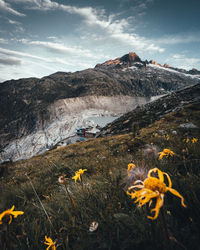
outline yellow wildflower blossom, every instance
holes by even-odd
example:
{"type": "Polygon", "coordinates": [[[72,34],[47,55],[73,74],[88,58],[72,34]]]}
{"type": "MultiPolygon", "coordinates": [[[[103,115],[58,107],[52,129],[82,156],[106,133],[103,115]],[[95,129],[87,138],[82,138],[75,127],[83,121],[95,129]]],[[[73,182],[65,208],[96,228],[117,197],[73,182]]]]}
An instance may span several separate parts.
{"type": "Polygon", "coordinates": [[[195,143],[199,140],[196,138],[194,138],[191,140],[193,144],[194,143],[195,143]]]}
{"type": "Polygon", "coordinates": [[[15,219],[18,215],[21,215],[25,213],[22,211],[13,211],[15,207],[14,204],[11,209],[6,210],[0,214],[0,224],[4,223],[2,221],[3,217],[8,216],[10,217],[10,219],[8,223],[9,225],[12,221],[12,215],[15,219]]]}
{"type": "Polygon", "coordinates": [[[78,169],[80,170],[75,172],[75,176],[74,176],[71,178],[75,180],[75,184],[76,182],[79,178],[80,183],[81,181],[81,175],[86,171],[88,170],[86,169],[78,169]]]}
{"type": "Polygon", "coordinates": [[[81,175],[86,171],[88,170],[86,169],[78,169],[80,170],[76,173],[80,175],[81,175]]]}
{"type": "Polygon", "coordinates": [[[49,236],[48,238],[45,234],[45,240],[44,244],[48,245],[47,249],[45,250],[49,250],[51,247],[52,250],[56,250],[55,244],[57,243],[52,241],[54,240],[52,240],[49,236]]]}
{"type": "Polygon", "coordinates": [[[169,140],[170,138],[168,134],[165,136],[166,140],[169,140]]]}
{"type": "Polygon", "coordinates": [[[174,152],[169,149],[164,149],[163,151],[158,153],[160,156],[159,155],[159,160],[161,160],[164,156],[169,157],[170,156],[174,156],[175,155],[174,152]]]}
{"type": "Polygon", "coordinates": [[[136,167],[136,165],[132,163],[130,163],[128,164],[127,173],[129,177],[130,175],[130,173],[129,172],[136,167]]]}
{"type": "Polygon", "coordinates": [[[156,168],[149,170],[147,178],[143,181],[139,180],[134,183],[134,186],[130,187],[129,190],[134,189],[134,192],[131,192],[127,191],[127,194],[131,196],[131,200],[136,198],[135,203],[139,202],[139,207],[141,207],[147,203],[151,204],[153,198],[156,198],[156,203],[155,208],[151,209],[151,213],[155,212],[154,217],[148,216],[148,218],[154,220],[158,218],[160,208],[163,206],[165,193],[169,191],[170,192],[181,199],[181,202],[182,206],[186,207],[183,196],[180,195],[179,192],[172,188],[172,183],[170,178],[168,174],[164,172],[163,172],[157,168],[156,168]],[[164,182],[164,178],[166,175],[168,182],[168,187],[164,182]],[[151,173],[157,173],[159,177],[152,177],[151,173]]]}
{"type": "Polygon", "coordinates": [[[135,168],[135,164],[131,163],[128,164],[128,169],[127,170],[129,171],[135,168]]]}
{"type": "Polygon", "coordinates": [[[71,178],[75,180],[75,184],[78,178],[81,182],[80,176],[78,174],[74,174],[76,175],[71,178]]]}

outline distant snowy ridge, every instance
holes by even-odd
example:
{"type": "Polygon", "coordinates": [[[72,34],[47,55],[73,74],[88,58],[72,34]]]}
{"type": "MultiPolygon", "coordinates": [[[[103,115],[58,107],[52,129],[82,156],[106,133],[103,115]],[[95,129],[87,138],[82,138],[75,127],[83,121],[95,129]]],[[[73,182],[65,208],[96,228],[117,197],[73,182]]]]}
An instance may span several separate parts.
{"type": "Polygon", "coordinates": [[[147,67],[151,67],[156,69],[156,68],[170,72],[177,74],[179,74],[183,76],[194,78],[196,78],[200,79],[200,75],[195,75],[183,73],[173,69],[168,68],[153,64],[148,64],[147,67]]]}

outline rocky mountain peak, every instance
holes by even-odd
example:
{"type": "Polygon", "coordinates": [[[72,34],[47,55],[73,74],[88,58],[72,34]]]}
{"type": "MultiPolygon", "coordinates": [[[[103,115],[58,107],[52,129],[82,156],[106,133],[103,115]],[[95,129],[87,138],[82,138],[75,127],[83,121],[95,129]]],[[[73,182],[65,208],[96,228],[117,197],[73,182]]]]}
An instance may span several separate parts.
{"type": "Polygon", "coordinates": [[[130,53],[123,56],[120,58],[120,62],[129,64],[131,65],[133,63],[137,62],[141,62],[141,60],[139,56],[134,52],[128,52],[130,53]]]}
{"type": "Polygon", "coordinates": [[[117,58],[113,60],[111,59],[107,61],[102,64],[97,64],[96,67],[105,66],[114,66],[122,64],[127,66],[131,66],[135,63],[138,62],[142,62],[139,56],[134,52],[128,52],[130,53],[126,54],[120,58],[117,58]]]}
{"type": "Polygon", "coordinates": [[[94,69],[109,70],[107,69],[111,70],[112,68],[117,70],[120,69],[125,70],[125,69],[133,66],[137,68],[145,68],[149,65],[151,68],[152,64],[156,66],[161,69],[166,70],[172,70],[176,73],[182,73],[192,75],[196,75],[199,79],[200,73],[200,71],[194,68],[191,70],[187,70],[174,67],[172,67],[166,63],[162,65],[154,60],[147,61],[149,60],[142,61],[138,55],[134,52],[129,52],[129,53],[117,58],[113,59],[111,59],[101,64],[97,64],[94,69]]]}

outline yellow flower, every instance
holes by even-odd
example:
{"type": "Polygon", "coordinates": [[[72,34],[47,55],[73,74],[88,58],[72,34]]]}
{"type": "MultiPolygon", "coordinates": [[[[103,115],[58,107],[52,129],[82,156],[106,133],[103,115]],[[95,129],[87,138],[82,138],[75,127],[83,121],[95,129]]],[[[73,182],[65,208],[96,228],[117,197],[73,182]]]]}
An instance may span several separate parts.
{"type": "Polygon", "coordinates": [[[9,216],[10,218],[9,222],[8,223],[9,225],[12,221],[12,215],[13,215],[15,219],[18,215],[21,215],[25,213],[22,211],[13,211],[15,207],[14,204],[11,209],[6,210],[0,214],[0,224],[4,223],[2,221],[2,220],[4,216],[9,216]]]}
{"type": "Polygon", "coordinates": [[[164,149],[163,151],[158,153],[159,155],[160,153],[159,160],[161,160],[165,155],[167,157],[176,155],[174,153],[174,152],[169,149],[164,149]]]}
{"type": "Polygon", "coordinates": [[[81,175],[86,171],[88,170],[86,169],[78,169],[80,170],[75,172],[75,176],[74,176],[71,178],[75,180],[75,184],[76,182],[79,178],[80,183],[81,181],[81,175]]]}
{"type": "Polygon", "coordinates": [[[189,143],[190,141],[190,139],[188,137],[186,140],[186,143],[189,143]]]}
{"type": "Polygon", "coordinates": [[[56,247],[55,246],[56,242],[52,242],[54,241],[49,237],[48,238],[45,234],[45,240],[44,244],[48,245],[48,246],[46,250],[50,249],[51,247],[52,250],[56,250],[56,247]]]}
{"type": "Polygon", "coordinates": [[[78,178],[81,182],[80,175],[76,174],[74,174],[76,175],[71,178],[75,180],[75,184],[78,178]]]}
{"type": "Polygon", "coordinates": [[[131,200],[136,198],[135,203],[139,202],[139,207],[141,207],[147,203],[149,202],[150,206],[153,198],[156,198],[156,203],[155,208],[151,209],[151,213],[155,212],[154,217],[148,216],[148,218],[153,220],[157,218],[159,213],[160,208],[163,206],[164,200],[164,196],[167,191],[169,191],[176,196],[180,198],[181,198],[181,202],[182,206],[186,207],[183,196],[180,195],[179,192],[172,188],[172,183],[170,178],[168,174],[164,172],[163,172],[157,168],[156,168],[149,170],[147,178],[143,181],[139,180],[134,183],[135,185],[129,188],[129,190],[134,189],[134,192],[131,192],[127,191],[127,194],[131,196],[131,200]],[[168,187],[164,182],[164,176],[166,176],[168,180],[168,187]],[[157,173],[159,177],[152,177],[151,174],[153,173],[157,173]],[[135,189],[139,189],[140,190],[135,190],[135,189]]]}
{"type": "Polygon", "coordinates": [[[191,139],[192,143],[196,143],[198,140],[198,139],[193,137],[192,141],[191,139]]]}
{"type": "Polygon", "coordinates": [[[128,164],[128,169],[127,170],[129,171],[135,168],[135,164],[131,163],[128,164]]]}
{"type": "Polygon", "coordinates": [[[86,171],[88,170],[86,169],[78,169],[80,170],[76,173],[80,175],[81,175],[86,171]]]}
{"type": "Polygon", "coordinates": [[[128,164],[127,173],[129,177],[130,175],[130,173],[129,172],[133,169],[135,168],[135,164],[131,163],[128,164]]]}
{"type": "Polygon", "coordinates": [[[169,140],[170,138],[168,134],[165,136],[166,140],[169,140]]]}

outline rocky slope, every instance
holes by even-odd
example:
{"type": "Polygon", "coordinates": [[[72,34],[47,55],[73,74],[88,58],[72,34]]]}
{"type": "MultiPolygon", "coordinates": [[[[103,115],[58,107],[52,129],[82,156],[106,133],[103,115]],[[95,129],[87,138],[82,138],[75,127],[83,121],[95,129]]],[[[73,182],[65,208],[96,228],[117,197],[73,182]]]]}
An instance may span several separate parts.
{"type": "MultiPolygon", "coordinates": [[[[76,129],[83,127],[96,126],[92,121],[88,119],[89,117],[106,116],[115,116],[129,111],[138,104],[146,103],[147,99],[143,97],[117,96],[110,97],[102,96],[89,96],[87,97],[82,97],[62,99],[56,101],[52,104],[48,106],[44,117],[39,117],[35,128],[28,133],[25,127],[22,128],[17,131],[16,137],[3,148],[0,157],[0,162],[13,160],[12,161],[29,158],[37,154],[39,154],[51,148],[59,142],[76,134],[76,129]]],[[[2,134],[1,139],[2,146],[5,140],[6,141],[7,134],[2,134]]]]}
{"type": "Polygon", "coordinates": [[[152,62],[143,61],[134,53],[130,53],[119,58],[98,65],[94,68],[72,73],[58,72],[49,76],[40,79],[32,78],[6,81],[0,84],[0,162],[28,158],[50,148],[59,141],[75,133],[76,128],[83,126],[88,125],[87,117],[92,115],[96,116],[103,115],[120,115],[131,110],[138,105],[148,102],[152,97],[165,94],[200,82],[199,71],[186,72],[176,69],[163,67],[152,62]]]}
{"type": "MultiPolygon", "coordinates": [[[[100,136],[119,134],[131,132],[137,133],[141,128],[145,127],[153,122],[161,119],[166,114],[180,110],[184,107],[191,104],[196,104],[200,106],[200,84],[195,85],[175,92],[173,92],[154,101],[138,107],[132,111],[127,113],[105,127],[101,131],[100,136]]],[[[186,123],[181,126],[187,128],[189,129],[192,128],[196,128],[196,125],[186,121],[186,123]]]]}

